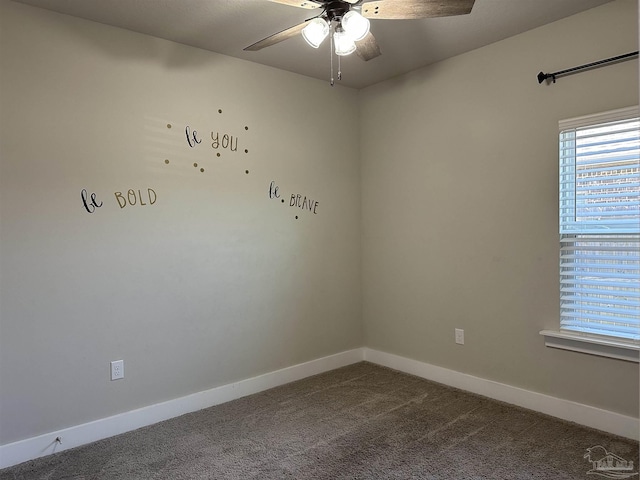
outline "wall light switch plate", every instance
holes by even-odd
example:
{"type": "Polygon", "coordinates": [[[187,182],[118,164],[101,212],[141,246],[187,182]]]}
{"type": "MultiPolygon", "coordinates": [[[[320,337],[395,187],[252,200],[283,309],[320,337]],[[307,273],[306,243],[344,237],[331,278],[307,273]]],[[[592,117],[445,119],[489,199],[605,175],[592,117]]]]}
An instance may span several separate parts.
{"type": "Polygon", "coordinates": [[[111,364],[111,381],[116,380],[124,378],[124,364],[123,360],[120,360],[116,361],[112,361],[111,364]]]}
{"type": "Polygon", "coordinates": [[[455,331],[455,340],[456,344],[459,344],[463,345],[464,343],[464,331],[465,330],[456,328],[455,331]]]}

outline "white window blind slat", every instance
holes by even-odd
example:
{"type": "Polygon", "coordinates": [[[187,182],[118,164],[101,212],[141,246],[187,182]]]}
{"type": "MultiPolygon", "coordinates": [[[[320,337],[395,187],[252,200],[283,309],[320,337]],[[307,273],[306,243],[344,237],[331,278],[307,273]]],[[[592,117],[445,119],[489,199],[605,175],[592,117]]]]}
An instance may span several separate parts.
{"type": "Polygon", "coordinates": [[[559,217],[561,239],[560,248],[560,329],[640,341],[640,123],[637,107],[592,116],[560,122],[559,152],[560,156],[560,194],[559,217]]]}
{"type": "Polygon", "coordinates": [[[625,291],[624,289],[628,287],[628,285],[620,282],[606,282],[595,279],[584,282],[578,283],[571,281],[565,280],[561,280],[561,285],[575,285],[580,287],[584,286],[593,287],[605,287],[609,289],[611,295],[623,295],[625,291]],[[618,291],[614,290],[617,288],[621,290],[618,291]]]}
{"type": "MultiPolygon", "coordinates": [[[[581,289],[574,289],[574,292],[568,292],[568,289],[562,289],[562,299],[568,301],[568,302],[583,301],[584,297],[580,295],[571,295],[567,293],[577,293],[575,292],[583,293],[581,289]]],[[[611,305],[623,307],[630,307],[634,308],[636,312],[640,314],[640,310],[637,309],[638,302],[637,298],[633,300],[621,300],[617,299],[611,303],[611,305]]],[[[597,295],[602,292],[596,292],[596,297],[598,300],[603,299],[607,299],[608,297],[597,295]]]]}
{"type": "MultiPolygon", "coordinates": [[[[595,168],[582,168],[581,171],[583,173],[593,173],[613,171],[620,171],[620,166],[614,163],[613,165],[608,167],[604,166],[604,168],[600,163],[596,163],[595,168]]],[[[575,168],[571,168],[567,175],[565,174],[566,178],[561,179],[565,180],[570,183],[575,183],[575,180],[573,176],[575,173],[575,168]]],[[[631,171],[626,173],[632,173],[631,171]]]]}
{"type": "Polygon", "coordinates": [[[603,324],[599,324],[595,322],[565,322],[563,325],[562,330],[572,331],[576,332],[610,336],[636,341],[640,338],[637,334],[637,327],[629,326],[631,327],[620,327],[603,324]]]}
{"type": "MultiPolygon", "coordinates": [[[[591,134],[584,134],[580,137],[586,141],[582,146],[604,145],[622,141],[623,142],[627,142],[631,139],[638,138],[640,135],[634,126],[627,128],[620,128],[612,131],[612,135],[604,139],[599,132],[591,134]],[[587,143],[591,138],[595,141],[587,143]]],[[[628,125],[625,121],[624,126],[628,125]]]]}

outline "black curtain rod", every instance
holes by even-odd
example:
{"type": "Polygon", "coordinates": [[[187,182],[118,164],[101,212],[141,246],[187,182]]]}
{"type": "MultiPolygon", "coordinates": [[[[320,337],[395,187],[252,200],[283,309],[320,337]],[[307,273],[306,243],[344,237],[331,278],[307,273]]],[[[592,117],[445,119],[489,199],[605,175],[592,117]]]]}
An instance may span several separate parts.
{"type": "Polygon", "coordinates": [[[537,75],[538,83],[540,84],[544,81],[550,79],[555,83],[557,77],[571,74],[579,71],[591,69],[610,64],[628,60],[638,56],[639,51],[637,51],[617,56],[583,65],[552,73],[545,73],[541,72],[537,75]]]}

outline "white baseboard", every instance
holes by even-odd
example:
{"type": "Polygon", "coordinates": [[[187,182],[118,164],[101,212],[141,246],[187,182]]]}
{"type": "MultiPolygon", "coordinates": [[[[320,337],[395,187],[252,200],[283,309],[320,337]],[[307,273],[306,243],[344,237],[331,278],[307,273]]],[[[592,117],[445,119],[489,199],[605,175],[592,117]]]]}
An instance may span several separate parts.
{"type": "Polygon", "coordinates": [[[213,406],[314,375],[362,361],[363,357],[363,348],[358,348],[307,362],[227,385],[109,417],[5,445],[0,446],[0,468],[4,468],[33,459],[79,446],[133,430],[185,414],[213,406]],[[61,443],[55,441],[59,436],[61,443]]]}
{"type": "Polygon", "coordinates": [[[469,375],[448,369],[364,347],[364,360],[470,392],[546,414],[558,418],[569,421],[634,440],[640,440],[640,419],[601,409],[591,406],[543,394],[469,375]]]}
{"type": "Polygon", "coordinates": [[[76,426],[16,442],[0,446],[0,468],[5,468],[26,461],[86,444],[229,401],[364,360],[484,396],[631,439],[639,440],[640,424],[639,419],[481,378],[399,356],[367,348],[358,348],[307,362],[227,385],[76,426]],[[62,440],[61,444],[54,441],[58,437],[62,440]]]}

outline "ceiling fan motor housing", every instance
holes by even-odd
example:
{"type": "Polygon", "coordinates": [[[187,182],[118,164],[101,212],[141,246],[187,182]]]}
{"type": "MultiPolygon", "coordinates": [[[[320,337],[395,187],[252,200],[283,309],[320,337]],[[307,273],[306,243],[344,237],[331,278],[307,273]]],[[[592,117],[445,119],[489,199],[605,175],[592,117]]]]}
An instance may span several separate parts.
{"type": "Polygon", "coordinates": [[[345,14],[350,10],[352,5],[350,3],[340,0],[331,1],[326,4],[325,10],[325,14],[328,22],[336,21],[340,21],[345,14]]]}

